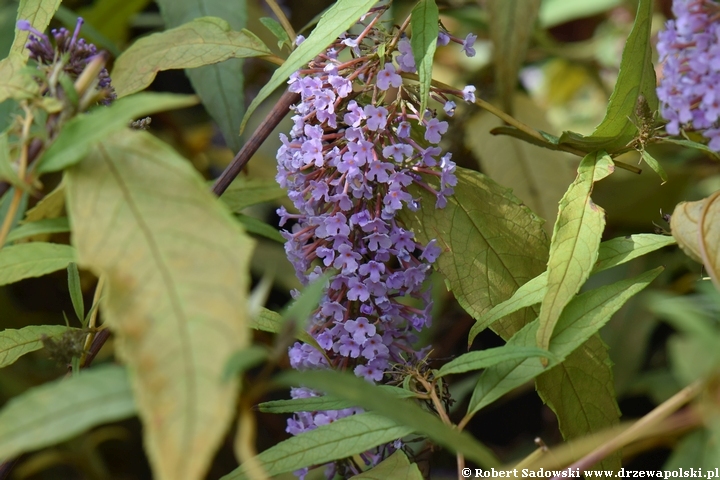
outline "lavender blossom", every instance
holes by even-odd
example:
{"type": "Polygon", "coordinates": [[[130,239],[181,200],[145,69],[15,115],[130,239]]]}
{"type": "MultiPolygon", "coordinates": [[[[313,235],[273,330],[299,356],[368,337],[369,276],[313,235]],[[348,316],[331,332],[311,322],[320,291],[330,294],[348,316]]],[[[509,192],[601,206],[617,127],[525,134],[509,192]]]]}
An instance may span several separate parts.
{"type": "Polygon", "coordinates": [[[657,91],[661,106],[661,114],[668,122],[665,128],[670,135],[677,135],[682,130],[699,130],[710,140],[708,147],[715,151],[720,151],[720,92],[718,86],[720,79],[720,22],[716,21],[720,12],[720,5],[711,0],[673,0],[673,12],[676,18],[667,22],[665,30],[659,33],[657,47],[662,65],[662,74],[657,91]]]}
{"type": "MultiPolygon", "coordinates": [[[[399,72],[415,72],[415,65],[408,38],[400,38],[394,51],[392,42],[386,45],[386,58],[377,59],[377,43],[389,37],[372,29],[357,37],[343,36],[304,69],[289,78],[289,90],[300,94],[289,138],[281,133],[282,145],[278,151],[278,183],[286,189],[298,214],[290,214],[283,208],[278,210],[282,224],[291,219],[297,221],[289,231],[283,231],[286,252],[301,282],[306,284],[329,268],[335,269],[318,308],[311,317],[308,332],[325,351],[324,355],[309,345],[297,342],[289,350],[291,367],[301,369],[328,368],[349,370],[371,383],[381,382],[392,364],[413,364],[422,353],[414,351],[416,333],[430,324],[431,303],[429,289],[423,286],[433,263],[442,252],[434,240],[423,245],[397,216],[403,208],[418,209],[419,202],[408,189],[413,183],[436,195],[435,207],[442,209],[456,184],[454,161],[437,146],[448,129],[448,123],[418,110],[416,85],[405,84],[399,72]],[[338,53],[350,50],[351,60],[339,61],[338,53]],[[384,93],[391,87],[401,90],[391,98],[384,93]],[[421,125],[414,134],[411,123],[421,125]],[[406,88],[412,95],[401,94],[406,88]]],[[[339,411],[299,413],[289,420],[287,431],[295,435],[357,411],[349,409],[339,411]]],[[[302,387],[291,390],[293,398],[316,394],[302,387]]],[[[461,95],[465,92],[433,90],[433,97],[446,99],[443,94],[461,95]]],[[[366,457],[373,463],[382,459],[382,454],[367,452],[366,457]]],[[[456,105],[448,101],[448,112],[456,105]]],[[[393,446],[383,449],[391,453],[393,446]]]]}
{"type": "MultiPolygon", "coordinates": [[[[52,40],[46,35],[32,27],[28,20],[18,20],[17,29],[30,32],[26,46],[30,53],[30,58],[42,65],[50,65],[60,61],[64,61],[63,70],[75,79],[81,74],[89,62],[99,53],[95,45],[87,42],[78,36],[84,21],[80,16],[72,33],[65,28],[51,30],[52,40]]],[[[107,90],[108,94],[102,103],[109,104],[116,97],[107,68],[103,68],[98,76],[98,88],[107,90]]]]}

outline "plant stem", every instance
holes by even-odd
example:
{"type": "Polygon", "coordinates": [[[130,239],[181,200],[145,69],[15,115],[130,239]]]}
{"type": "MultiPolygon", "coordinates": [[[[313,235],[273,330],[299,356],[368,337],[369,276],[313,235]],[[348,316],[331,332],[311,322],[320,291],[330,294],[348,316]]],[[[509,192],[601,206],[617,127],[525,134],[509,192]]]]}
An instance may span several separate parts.
{"type": "MultiPolygon", "coordinates": [[[[700,393],[703,384],[700,380],[686,387],[669,399],[661,404],[624,431],[609,441],[602,445],[568,467],[571,470],[577,469],[584,470],[596,464],[611,454],[643,436],[646,431],[653,428],[700,393]]],[[[561,480],[561,477],[554,477],[550,480],[561,480]]]]}
{"type": "Polygon", "coordinates": [[[99,305],[98,305],[105,281],[105,277],[104,275],[99,278],[94,295],[92,306],[93,308],[88,324],[90,331],[87,336],[80,362],[81,366],[85,364],[87,357],[87,353],[90,349],[97,333],[95,330],[97,317],[99,309],[99,305]]]}
{"type": "MultiPolygon", "coordinates": [[[[21,137],[22,145],[20,152],[20,156],[18,168],[18,176],[20,180],[24,182],[26,174],[28,162],[28,139],[31,125],[34,117],[32,112],[26,104],[22,104],[26,114],[23,124],[21,137]]],[[[0,230],[0,250],[4,244],[18,209],[23,193],[20,188],[16,188],[7,213],[0,230]]]]}
{"type": "Polygon", "coordinates": [[[258,127],[213,185],[212,191],[219,197],[223,193],[242,170],[252,156],[259,148],[273,130],[285,116],[288,113],[290,106],[299,101],[300,97],[297,93],[286,91],[281,97],[268,115],[258,127]]]}
{"type": "Polygon", "coordinates": [[[283,28],[286,32],[292,44],[294,45],[297,35],[285,14],[276,2],[275,0],[265,0],[267,4],[276,16],[281,24],[283,28]]]}

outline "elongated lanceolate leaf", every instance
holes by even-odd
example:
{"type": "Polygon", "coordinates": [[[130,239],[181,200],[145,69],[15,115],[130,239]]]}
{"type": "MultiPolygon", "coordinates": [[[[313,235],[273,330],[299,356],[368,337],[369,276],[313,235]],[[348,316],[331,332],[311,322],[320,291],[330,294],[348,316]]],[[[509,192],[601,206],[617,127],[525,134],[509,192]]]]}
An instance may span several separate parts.
{"type": "Polygon", "coordinates": [[[136,410],[125,368],[114,365],[96,367],[66,379],[60,379],[34,388],[10,400],[0,412],[0,460],[7,460],[22,453],[46,447],[71,438],[95,426],[133,416],[136,410]]]}
{"type": "Polygon", "coordinates": [[[398,450],[389,457],[371,469],[358,475],[351,477],[351,480],[424,480],[423,476],[415,463],[411,464],[405,454],[402,450],[398,450]]]}
{"type": "MultiPolygon", "coordinates": [[[[676,243],[674,238],[666,235],[646,234],[638,234],[633,236],[615,238],[601,243],[598,252],[598,259],[591,273],[596,273],[621,264],[659,249],[676,243]]],[[[521,286],[510,299],[497,305],[480,318],[472,328],[469,335],[469,344],[471,344],[476,335],[499,319],[520,309],[540,303],[545,295],[547,283],[547,271],[521,286]]]]}
{"type": "Polygon", "coordinates": [[[259,92],[248,108],[242,121],[240,129],[242,131],[249,117],[261,102],[267,98],[274,90],[283,85],[290,75],[306,64],[337,39],[339,35],[355,24],[361,16],[377,3],[376,0],[338,0],[324,13],[313,32],[295,49],[282,66],[277,69],[270,80],[259,92]]]}
{"type": "MultiPolygon", "coordinates": [[[[343,418],[283,441],[259,454],[255,459],[269,476],[273,476],[311,466],[318,465],[334,460],[347,457],[364,452],[373,447],[395,440],[411,433],[412,429],[400,425],[389,419],[374,413],[364,413],[343,418]]],[[[245,466],[241,465],[238,469],[223,477],[222,480],[236,480],[257,478],[247,472],[245,466]]]]}
{"type": "MultiPolygon", "coordinates": [[[[644,288],[662,272],[662,266],[633,278],[583,293],[572,300],[564,310],[555,330],[550,346],[550,351],[562,361],[599,330],[626,301],[644,288]]],[[[481,376],[471,399],[468,411],[473,413],[488,405],[509,391],[541,374],[547,370],[536,357],[523,360],[511,360],[487,369],[481,376]]],[[[534,346],[539,321],[535,321],[527,325],[510,339],[506,344],[513,346],[534,346]]]]}
{"type": "MultiPolygon", "coordinates": [[[[62,0],[20,0],[17,15],[17,20],[26,20],[37,30],[43,32],[48,26],[60,4],[62,0]]],[[[26,60],[29,55],[29,51],[25,48],[30,32],[19,30],[16,26],[15,33],[15,38],[11,48],[11,52],[22,54],[26,60]]]]}
{"type": "Polygon", "coordinates": [[[421,107],[419,112],[425,112],[429,95],[432,78],[432,68],[434,55],[436,48],[439,30],[438,22],[439,18],[439,10],[434,0],[420,0],[413,9],[411,15],[411,27],[412,31],[411,46],[414,59],[417,67],[420,85],[421,107]]]}
{"type": "Polygon", "coordinates": [[[37,242],[25,244],[9,246],[0,249],[0,285],[10,284],[24,279],[42,276],[65,268],[71,262],[76,261],[76,253],[72,246],[37,242]]]}
{"type": "Polygon", "coordinates": [[[703,263],[715,286],[720,290],[720,192],[716,192],[708,198],[694,202],[683,202],[677,205],[671,217],[670,223],[673,236],[686,254],[697,261],[703,263]]]}
{"type": "Polygon", "coordinates": [[[552,359],[554,355],[547,351],[534,347],[510,346],[504,346],[466,353],[442,366],[437,373],[438,377],[450,374],[455,374],[487,368],[509,360],[524,359],[534,357],[543,357],[552,359]]]}
{"type": "MultiPolygon", "coordinates": [[[[458,183],[444,210],[434,208],[436,197],[420,187],[412,190],[413,197],[420,197],[422,208],[414,212],[403,211],[401,215],[406,224],[414,231],[422,243],[436,238],[442,252],[436,264],[459,303],[474,318],[479,318],[493,306],[509,298],[519,286],[538,275],[544,270],[547,257],[548,241],[542,227],[542,221],[506,189],[480,173],[458,167],[457,172],[458,183]]],[[[508,324],[497,325],[498,330],[509,336],[536,316],[531,313],[521,312],[509,319],[508,324]]]]}
{"type": "Polygon", "coordinates": [[[189,162],[179,156],[168,146],[148,133],[125,130],[115,134],[95,146],[84,160],[66,172],[67,203],[80,265],[106,277],[107,288],[101,303],[106,320],[116,335],[118,353],[128,364],[144,430],[145,444],[156,479],[195,479],[203,476],[229,424],[234,411],[238,387],[237,379],[223,381],[222,373],[231,355],[247,345],[246,301],[248,286],[247,274],[253,242],[243,234],[231,215],[209,191],[189,162]]]}
{"type": "Polygon", "coordinates": [[[11,98],[18,100],[29,98],[36,94],[39,89],[37,82],[33,80],[31,76],[22,71],[25,66],[26,58],[19,53],[15,52],[11,52],[7,58],[0,60],[0,103],[4,102],[6,99],[11,98]]]}
{"type": "Polygon", "coordinates": [[[43,173],[61,170],[69,167],[81,160],[87,153],[92,146],[110,134],[127,127],[131,121],[152,113],[191,106],[197,103],[197,98],[193,96],[179,95],[163,93],[141,93],[130,97],[118,100],[108,107],[102,106],[97,107],[89,113],[75,117],[67,123],[50,147],[39,160],[37,171],[43,173]]]}
{"type": "Polygon", "coordinates": [[[493,58],[495,65],[495,86],[502,100],[504,110],[508,113],[513,113],[513,98],[517,84],[519,70],[523,62],[534,28],[541,2],[540,0],[491,0],[486,3],[490,18],[490,32],[493,43],[493,58]]]}
{"type": "Polygon", "coordinates": [[[70,330],[75,330],[65,326],[55,325],[40,325],[38,326],[29,326],[18,329],[7,329],[0,332],[0,368],[7,366],[13,363],[19,358],[27,353],[43,348],[42,338],[46,337],[51,339],[55,339],[70,330]]]}
{"type": "Polygon", "coordinates": [[[375,387],[370,386],[366,381],[357,377],[350,373],[343,373],[330,370],[317,371],[287,372],[276,378],[278,383],[290,386],[300,385],[326,393],[332,396],[349,400],[361,407],[382,415],[404,426],[410,427],[414,432],[428,436],[434,442],[458,453],[486,468],[499,467],[499,462],[491,451],[477,441],[466,432],[461,432],[445,424],[436,416],[425,411],[416,404],[409,401],[399,399],[375,387]]]}
{"type": "Polygon", "coordinates": [[[58,218],[44,219],[33,222],[26,223],[19,226],[10,231],[6,239],[7,242],[11,242],[33,236],[42,234],[61,233],[68,232],[70,229],[69,223],[67,217],[62,217],[58,218]]]}
{"type": "Polygon", "coordinates": [[[597,152],[584,157],[580,164],[577,177],[560,202],[558,217],[553,232],[547,269],[548,275],[547,288],[541,305],[537,337],[538,347],[544,349],[548,348],[554,327],[563,309],[579,290],[589,276],[598,256],[598,250],[605,223],[604,210],[593,203],[590,197],[594,183],[610,175],[615,168],[608,154],[597,152]]]}
{"type": "Polygon", "coordinates": [[[658,107],[655,72],[652,62],[652,51],[650,41],[653,7],[653,0],[640,0],[634,25],[624,48],[617,82],[610,98],[605,118],[590,136],[586,137],[572,132],[564,132],[560,138],[560,143],[567,144],[588,152],[603,150],[611,152],[624,148],[634,139],[638,129],[633,123],[637,101],[640,95],[644,96],[651,111],[656,111],[658,107]]]}
{"type": "Polygon", "coordinates": [[[214,17],[202,17],[175,28],[139,39],[118,58],[112,72],[113,84],[119,97],[137,92],[150,85],[158,72],[170,69],[193,68],[216,63],[232,58],[241,58],[268,55],[272,52],[249,30],[233,31],[227,21],[214,17]]]}
{"type": "MultiPolygon", "coordinates": [[[[239,58],[230,58],[222,62],[184,70],[196,93],[200,96],[202,103],[212,117],[218,124],[228,146],[235,152],[241,148],[241,140],[238,134],[240,123],[245,111],[243,60],[239,58]]],[[[211,16],[220,18],[227,22],[233,30],[240,31],[246,26],[247,14],[246,0],[157,0],[167,28],[175,28],[201,17],[211,16]]],[[[252,31],[258,31],[254,26],[252,31]]]]}

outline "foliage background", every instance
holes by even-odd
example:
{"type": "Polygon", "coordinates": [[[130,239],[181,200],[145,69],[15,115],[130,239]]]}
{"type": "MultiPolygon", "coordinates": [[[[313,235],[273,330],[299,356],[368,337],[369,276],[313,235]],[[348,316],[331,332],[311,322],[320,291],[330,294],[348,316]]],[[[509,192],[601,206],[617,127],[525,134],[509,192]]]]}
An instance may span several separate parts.
{"type": "MultiPolygon", "coordinates": [[[[589,134],[603,117],[637,5],[633,0],[588,0],[584,2],[542,0],[538,28],[533,30],[513,108],[518,119],[539,129],[555,133],[567,130],[589,134]]],[[[667,248],[591,278],[585,289],[627,278],[662,264],[667,269],[648,290],[633,298],[601,332],[614,364],[614,382],[624,419],[642,416],[679,389],[668,347],[677,340],[676,329],[661,319],[668,314],[661,299],[671,294],[694,294],[701,267],[675,248],[667,248]]],[[[558,202],[574,175],[578,158],[529,146],[508,137],[494,137],[487,132],[500,123],[489,114],[468,106],[460,106],[445,140],[459,166],[480,170],[509,188],[545,220],[550,234],[558,202]]],[[[596,186],[593,199],[607,211],[607,226],[602,240],[668,228],[660,212],[670,213],[679,201],[700,199],[720,188],[718,161],[702,152],[664,145],[650,148],[669,175],[666,185],[649,169],[638,176],[621,170],[596,186]]],[[[58,446],[23,456],[11,478],[37,479],[78,478],[151,478],[143,451],[139,422],[135,419],[101,427],[58,446]]],[[[535,437],[552,446],[561,441],[554,415],[541,402],[530,383],[504,397],[472,419],[467,429],[506,461],[522,458],[533,450],[535,437]]],[[[443,23],[460,37],[471,31],[480,35],[475,58],[462,58],[456,49],[439,49],[433,77],[450,85],[476,84],[480,97],[499,102],[494,81],[495,68],[487,12],[478,1],[440,1],[443,23]]],[[[140,36],[164,28],[157,4],[146,0],[64,1],[52,25],[68,24],[77,12],[89,21],[83,32],[88,39],[116,54],[140,36]]],[[[220,131],[201,106],[155,115],[150,131],[171,144],[209,179],[218,176],[235,152],[226,146],[220,131]]],[[[63,324],[62,312],[72,312],[65,271],[0,288],[0,327],[17,329],[27,325],[63,324]]],[[[422,341],[433,346],[438,365],[466,351],[466,336],[473,322],[437,279],[434,325],[422,341]]],[[[279,242],[256,235],[257,245],[252,260],[253,284],[269,274],[275,279],[267,307],[277,311],[289,300],[288,290],[299,286],[279,242]]],[[[65,370],[41,351],[26,356],[0,373],[0,402],[64,374],[65,370]]],[[[625,449],[625,467],[633,469],[661,469],[681,438],[671,434],[637,450],[625,449]]],[[[275,67],[256,59],[246,59],[242,67],[244,98],[237,102],[242,109],[269,79],[275,67]]],[[[254,182],[274,179],[277,136],[274,132],[249,164],[245,177],[254,182]]],[[[284,416],[258,413],[258,451],[262,451],[286,437],[284,416]]],[[[283,4],[295,28],[299,30],[333,2],[315,0],[283,4]]],[[[246,25],[279,55],[274,38],[260,23],[258,18],[272,15],[262,1],[248,0],[246,25]]],[[[183,93],[193,93],[192,85],[181,69],[159,73],[150,90],[183,93]]],[[[4,57],[12,42],[17,4],[7,0],[0,2],[0,58],[4,57]]],[[[236,467],[230,433],[218,454],[206,478],[218,478],[236,467]]],[[[432,457],[433,478],[451,478],[455,460],[449,452],[438,452],[432,457]]],[[[277,226],[274,210],[281,200],[246,209],[244,213],[277,226]]],[[[451,388],[454,397],[466,405],[474,377],[457,377],[451,388]]],[[[657,32],[670,12],[670,1],[656,1],[652,31],[657,32]]],[[[488,329],[474,340],[473,349],[495,347],[504,343],[488,329]]],[[[90,304],[97,279],[88,272],[80,272],[86,306],[90,304]]],[[[245,132],[246,137],[273,104],[273,98],[257,110],[245,132]]],[[[414,2],[395,1],[394,17],[398,20],[408,13],[414,2]]],[[[708,309],[716,315],[720,304],[716,292],[707,289],[708,309]]],[[[112,341],[103,350],[98,361],[112,360],[112,341]]],[[[636,165],[638,153],[632,151],[618,159],[636,165]]],[[[46,177],[46,193],[59,181],[59,175],[46,177]]],[[[270,343],[270,336],[256,331],[256,341],[270,343]]],[[[8,119],[0,104],[0,127],[8,119]]],[[[53,241],[68,242],[67,235],[61,233],[53,241]]],[[[277,132],[289,130],[287,121],[278,126],[277,132]]],[[[269,399],[285,397],[280,391],[269,399]]]]}

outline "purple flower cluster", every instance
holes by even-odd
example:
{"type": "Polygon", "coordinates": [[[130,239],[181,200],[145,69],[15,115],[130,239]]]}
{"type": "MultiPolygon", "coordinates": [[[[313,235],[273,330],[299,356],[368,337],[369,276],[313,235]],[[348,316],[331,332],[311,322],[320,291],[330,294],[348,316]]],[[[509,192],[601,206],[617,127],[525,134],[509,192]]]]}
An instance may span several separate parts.
{"type": "MultiPolygon", "coordinates": [[[[26,20],[20,20],[17,24],[18,29],[30,32],[26,46],[30,53],[30,57],[42,65],[50,65],[59,61],[65,61],[63,68],[74,80],[80,75],[87,65],[98,53],[96,46],[78,37],[84,21],[80,16],[77,20],[75,29],[72,33],[65,28],[53,29],[51,31],[55,47],[48,36],[37,30],[26,20]],[[62,58],[67,53],[67,59],[62,58]]],[[[103,101],[106,105],[116,98],[107,69],[103,68],[98,77],[98,88],[107,90],[108,94],[103,101]]]]}
{"type": "Polygon", "coordinates": [[[692,129],[702,131],[704,136],[710,140],[709,148],[720,152],[720,58],[720,24],[717,20],[720,13],[720,4],[710,0],[673,0],[673,12],[676,18],[667,22],[665,30],[659,33],[657,48],[662,64],[662,75],[657,92],[662,105],[661,113],[668,122],[666,129],[669,134],[678,135],[681,129],[692,129]]]}
{"type": "MultiPolygon", "coordinates": [[[[278,167],[277,182],[285,188],[298,213],[290,213],[282,206],[278,211],[281,226],[293,220],[291,231],[283,231],[286,252],[303,285],[315,280],[329,269],[335,269],[318,308],[310,320],[308,330],[325,352],[320,352],[310,345],[297,342],[288,350],[291,366],[298,369],[327,368],[350,370],[371,383],[380,382],[392,365],[409,363],[422,354],[414,352],[415,333],[429,325],[432,304],[429,290],[423,286],[432,264],[442,252],[435,240],[422,244],[397,216],[404,207],[415,210],[420,206],[408,188],[414,184],[436,195],[435,208],[443,208],[456,183],[455,164],[438,146],[449,125],[430,112],[419,112],[417,85],[406,85],[400,73],[417,71],[408,39],[399,31],[393,38],[373,27],[379,15],[357,36],[344,35],[306,67],[291,76],[289,90],[300,94],[301,102],[294,106],[293,126],[289,138],[281,133],[282,145],[277,153],[278,167]],[[378,58],[378,44],[385,43],[385,57],[378,58]]],[[[296,435],[355,413],[357,409],[297,413],[288,422],[287,431],[296,435]]],[[[474,87],[469,86],[463,91],[432,90],[432,98],[441,103],[446,114],[452,115],[456,105],[444,95],[450,93],[474,101],[474,87]]],[[[292,398],[302,398],[316,394],[304,387],[291,390],[292,398]]],[[[368,464],[382,460],[383,451],[365,453],[368,464]]],[[[467,53],[472,54],[473,35],[460,42],[467,53]]]]}

